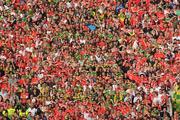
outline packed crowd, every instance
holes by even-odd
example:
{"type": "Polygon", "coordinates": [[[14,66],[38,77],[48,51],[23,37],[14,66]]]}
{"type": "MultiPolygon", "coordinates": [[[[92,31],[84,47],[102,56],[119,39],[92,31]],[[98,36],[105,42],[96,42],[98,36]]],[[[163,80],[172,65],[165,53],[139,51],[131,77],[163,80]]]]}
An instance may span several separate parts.
{"type": "Polygon", "coordinates": [[[180,41],[180,26],[179,22],[180,18],[180,6],[178,0],[0,0],[0,120],[100,120],[178,120],[180,109],[180,82],[179,78],[180,56],[179,47],[180,41]]]}

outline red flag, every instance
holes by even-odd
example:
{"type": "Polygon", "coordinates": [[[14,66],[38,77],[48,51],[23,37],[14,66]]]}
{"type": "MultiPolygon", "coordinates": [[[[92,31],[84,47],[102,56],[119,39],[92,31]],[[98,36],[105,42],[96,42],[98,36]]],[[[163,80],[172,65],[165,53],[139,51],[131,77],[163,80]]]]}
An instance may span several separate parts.
{"type": "Polygon", "coordinates": [[[35,77],[33,78],[32,79],[31,84],[38,84],[39,79],[35,77]]]}
{"type": "Polygon", "coordinates": [[[35,37],[37,34],[37,32],[36,31],[32,31],[31,35],[33,36],[31,37],[35,37]]]}
{"type": "Polygon", "coordinates": [[[127,72],[127,78],[128,76],[130,80],[131,79],[132,80],[134,76],[132,72],[130,71],[127,72]]]}
{"type": "Polygon", "coordinates": [[[25,80],[23,79],[21,79],[17,82],[21,85],[25,85],[25,80]]]}
{"type": "Polygon", "coordinates": [[[140,76],[134,75],[133,79],[131,80],[133,80],[138,84],[142,83],[141,82],[141,79],[138,77],[140,76]]]}
{"type": "Polygon", "coordinates": [[[142,58],[139,62],[140,64],[144,64],[147,60],[147,58],[143,57],[145,58],[142,58]]]}
{"type": "Polygon", "coordinates": [[[104,107],[100,107],[98,111],[98,114],[101,115],[105,113],[106,112],[106,108],[104,107]]]}
{"type": "Polygon", "coordinates": [[[157,12],[156,14],[158,18],[159,19],[163,19],[164,18],[164,14],[161,12],[157,12]]]}
{"type": "Polygon", "coordinates": [[[165,74],[160,78],[159,82],[163,82],[167,80],[169,76],[169,74],[165,74]]]}
{"type": "Polygon", "coordinates": [[[98,43],[98,46],[103,47],[106,45],[105,42],[102,41],[98,43]]]}
{"type": "Polygon", "coordinates": [[[146,0],[147,7],[148,5],[149,7],[150,1],[151,0],[146,0]]]}
{"type": "Polygon", "coordinates": [[[39,68],[38,66],[33,66],[32,69],[35,73],[39,68]]]}
{"type": "Polygon", "coordinates": [[[167,64],[165,62],[161,61],[160,60],[160,65],[164,68],[168,67],[167,66],[167,64]]]}
{"type": "Polygon", "coordinates": [[[32,60],[32,62],[37,63],[38,59],[37,57],[33,57],[32,60]]]}
{"type": "Polygon", "coordinates": [[[139,4],[141,0],[136,0],[136,4],[139,4]]]}
{"type": "Polygon", "coordinates": [[[164,53],[162,53],[158,52],[160,53],[155,53],[154,56],[156,58],[160,58],[164,59],[165,57],[164,53]]]}
{"type": "Polygon", "coordinates": [[[84,79],[81,80],[81,85],[84,86],[87,84],[86,80],[84,79]]]}
{"type": "Polygon", "coordinates": [[[133,7],[131,8],[132,12],[138,12],[139,9],[137,7],[133,7]]]}
{"type": "Polygon", "coordinates": [[[0,40],[0,48],[3,44],[0,40]]]}
{"type": "Polygon", "coordinates": [[[6,90],[10,90],[10,85],[9,87],[8,83],[2,83],[0,86],[1,89],[6,90]]]}
{"type": "Polygon", "coordinates": [[[172,75],[170,76],[169,77],[169,78],[173,83],[176,82],[176,78],[172,75]]]}
{"type": "Polygon", "coordinates": [[[81,55],[85,55],[87,53],[85,52],[87,51],[84,50],[80,51],[80,53],[81,55]]]}
{"type": "Polygon", "coordinates": [[[54,115],[57,119],[58,118],[60,117],[60,114],[57,106],[56,108],[55,106],[54,111],[54,115]]]}
{"type": "Polygon", "coordinates": [[[175,53],[175,58],[176,60],[180,59],[180,54],[178,52],[176,55],[175,53]]]}
{"type": "Polygon", "coordinates": [[[142,39],[139,40],[141,46],[143,50],[147,49],[148,46],[146,42],[142,39]]]}
{"type": "Polygon", "coordinates": [[[28,98],[28,93],[21,93],[21,98],[24,99],[28,98]]]}
{"type": "Polygon", "coordinates": [[[171,66],[170,70],[174,73],[178,73],[179,71],[177,67],[177,65],[172,65],[174,66],[171,66]]]}

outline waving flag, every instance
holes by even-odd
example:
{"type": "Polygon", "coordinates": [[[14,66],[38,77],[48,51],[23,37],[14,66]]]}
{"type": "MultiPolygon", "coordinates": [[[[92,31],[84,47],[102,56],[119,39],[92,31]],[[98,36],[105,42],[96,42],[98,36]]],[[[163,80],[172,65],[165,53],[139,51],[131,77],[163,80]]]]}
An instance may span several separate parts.
{"type": "Polygon", "coordinates": [[[120,11],[120,10],[124,8],[125,7],[123,3],[121,4],[120,5],[116,7],[115,12],[117,15],[120,11]]]}
{"type": "Polygon", "coordinates": [[[180,16],[180,10],[176,10],[176,15],[179,16],[180,16]]]}
{"type": "Polygon", "coordinates": [[[96,26],[91,24],[86,24],[87,27],[92,31],[96,30],[96,26]]]}

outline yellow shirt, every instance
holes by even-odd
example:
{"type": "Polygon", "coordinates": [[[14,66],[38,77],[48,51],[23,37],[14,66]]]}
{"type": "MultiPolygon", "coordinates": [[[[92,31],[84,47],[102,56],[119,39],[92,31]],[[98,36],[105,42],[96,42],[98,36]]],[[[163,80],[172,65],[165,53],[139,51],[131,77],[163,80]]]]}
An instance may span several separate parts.
{"type": "Polygon", "coordinates": [[[10,109],[7,109],[8,113],[9,118],[10,117],[14,115],[15,111],[16,110],[12,108],[8,108],[10,109]]]}
{"type": "Polygon", "coordinates": [[[125,19],[125,15],[122,13],[121,12],[118,16],[121,22],[124,22],[125,19]]]}

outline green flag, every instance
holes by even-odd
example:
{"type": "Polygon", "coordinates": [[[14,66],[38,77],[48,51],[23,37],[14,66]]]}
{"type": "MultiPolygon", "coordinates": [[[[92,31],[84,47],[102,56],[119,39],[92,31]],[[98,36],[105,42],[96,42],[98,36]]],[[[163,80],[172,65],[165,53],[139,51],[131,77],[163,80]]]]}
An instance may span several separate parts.
{"type": "Polygon", "coordinates": [[[180,10],[176,10],[176,15],[179,16],[180,16],[180,10]]]}

